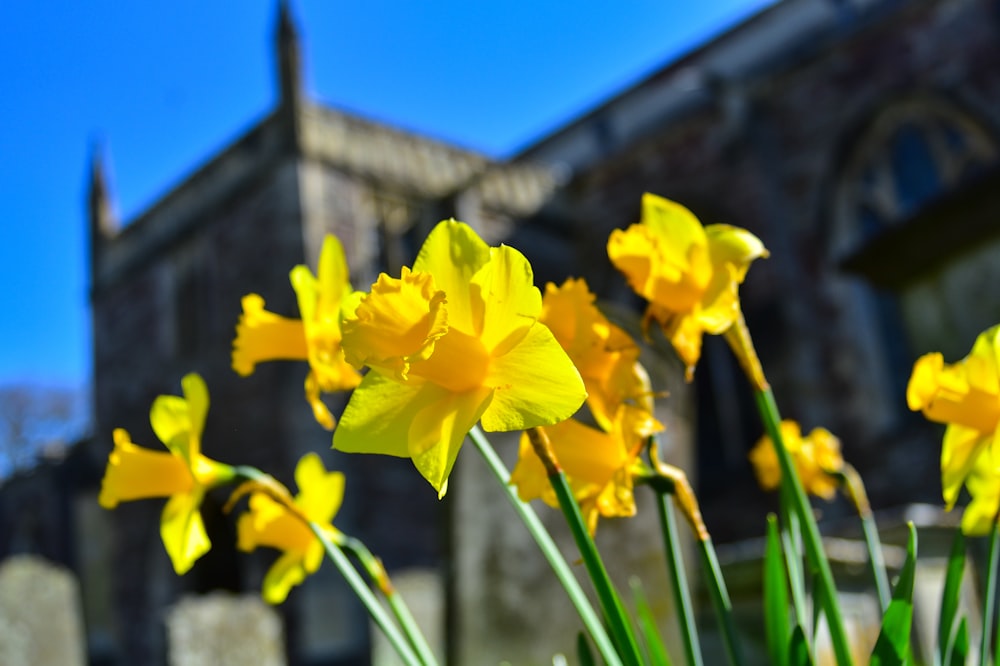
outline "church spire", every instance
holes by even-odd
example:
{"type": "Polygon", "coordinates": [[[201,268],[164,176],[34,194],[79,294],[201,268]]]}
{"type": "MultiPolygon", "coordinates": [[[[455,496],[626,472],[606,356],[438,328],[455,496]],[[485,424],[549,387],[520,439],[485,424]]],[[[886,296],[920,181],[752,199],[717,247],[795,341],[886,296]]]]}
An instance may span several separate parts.
{"type": "Polygon", "coordinates": [[[290,6],[290,0],[279,0],[279,10],[276,33],[277,62],[280,99],[280,104],[285,107],[295,107],[300,104],[302,95],[302,71],[298,32],[290,6]]]}
{"type": "Polygon", "coordinates": [[[88,196],[88,214],[92,245],[96,247],[98,243],[113,237],[118,233],[118,221],[114,212],[114,206],[109,191],[104,163],[103,150],[100,145],[95,145],[92,150],[89,179],[88,196]]]}

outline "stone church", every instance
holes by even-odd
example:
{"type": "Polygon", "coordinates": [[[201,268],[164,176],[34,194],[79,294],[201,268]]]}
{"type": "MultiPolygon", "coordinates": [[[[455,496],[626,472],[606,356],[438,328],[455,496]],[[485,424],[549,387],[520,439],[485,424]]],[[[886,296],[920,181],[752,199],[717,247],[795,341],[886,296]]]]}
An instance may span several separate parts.
{"type": "MultiPolygon", "coordinates": [[[[0,556],[31,549],[72,568],[81,580],[91,663],[165,664],[164,610],[186,593],[257,591],[270,556],[235,552],[233,518],[220,512],[226,495],[209,497],[203,510],[215,547],[188,575],[176,578],[158,540],[159,502],[135,502],[104,513],[95,500],[114,427],[125,427],[141,445],[157,445],[146,416],[155,395],[178,392],[181,375],[194,370],[206,377],[212,400],[202,448],[216,460],[258,466],[289,482],[297,457],[312,450],[347,475],[347,498],[336,524],[383,557],[391,573],[425,572],[436,591],[449,663],[549,663],[555,651],[572,651],[577,624],[530,541],[470,450],[463,452],[448,496],[441,502],[405,460],[336,454],[301,396],[306,370],[300,363],[270,363],[243,379],[230,370],[229,355],[242,294],[258,292],[275,312],[297,315],[287,271],[298,263],[315,264],[324,233],[335,233],[344,243],[355,288],[409,263],[431,225],[450,216],[471,223],[488,242],[513,244],[532,261],[538,285],[584,275],[609,316],[634,331],[643,306],[605,258],[607,234],[638,220],[640,195],[647,190],[683,202],[704,220],[744,226],[765,241],[772,258],[755,263],[741,292],[746,317],[784,416],[839,434],[846,456],[864,475],[874,507],[894,511],[915,503],[941,505],[938,463],[940,431],[907,411],[903,390],[915,357],[939,349],[950,362],[965,355],[977,333],[1000,320],[1000,212],[1000,10],[988,0],[783,0],[755,15],[515,156],[502,162],[318,105],[303,94],[302,61],[295,23],[283,2],[274,39],[280,102],[267,117],[133,220],[116,221],[100,160],[93,162],[90,199],[95,418],[94,437],[57,462],[0,487],[0,556]]],[[[715,543],[743,544],[760,535],[776,499],[758,490],[745,455],[762,432],[746,383],[722,340],[710,339],[691,385],[662,338],[655,334],[644,353],[656,388],[670,391],[661,408],[670,458],[694,478],[715,543]]],[[[293,592],[282,611],[289,662],[304,665],[370,663],[373,640],[366,617],[328,565],[293,592]]],[[[641,497],[638,519],[603,523],[597,537],[615,571],[639,574],[648,592],[667,589],[650,499],[641,497]]],[[[842,502],[820,507],[829,527],[850,513],[842,502]]],[[[512,465],[516,436],[495,440],[512,465]]],[[[758,607],[747,607],[749,636],[758,607]]],[[[668,601],[656,609],[669,625],[668,601]]]]}

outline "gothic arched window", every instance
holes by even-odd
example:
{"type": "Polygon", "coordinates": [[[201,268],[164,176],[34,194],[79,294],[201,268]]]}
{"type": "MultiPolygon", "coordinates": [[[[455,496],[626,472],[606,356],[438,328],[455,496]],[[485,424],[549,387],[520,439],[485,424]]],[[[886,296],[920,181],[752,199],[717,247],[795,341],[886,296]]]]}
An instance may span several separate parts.
{"type": "Polygon", "coordinates": [[[1000,320],[1000,294],[988,294],[987,283],[1000,281],[1000,226],[994,221],[1000,213],[1000,190],[996,187],[998,147],[986,128],[946,100],[918,96],[896,102],[877,113],[851,147],[836,180],[829,258],[846,273],[837,286],[838,298],[858,342],[857,371],[866,373],[868,397],[884,428],[906,407],[903,397],[912,361],[925,351],[940,350],[952,362],[968,351],[977,332],[1000,320]]]}

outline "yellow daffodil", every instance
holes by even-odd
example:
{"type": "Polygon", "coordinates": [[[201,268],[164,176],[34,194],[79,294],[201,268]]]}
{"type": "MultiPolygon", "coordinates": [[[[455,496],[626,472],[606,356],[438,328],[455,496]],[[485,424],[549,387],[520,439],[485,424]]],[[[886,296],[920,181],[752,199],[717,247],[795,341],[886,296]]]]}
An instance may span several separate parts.
{"type": "Polygon", "coordinates": [[[759,238],[744,229],[722,224],[705,226],[686,208],[672,201],[648,193],[643,195],[641,223],[630,226],[627,230],[616,230],[610,235],[607,248],[610,260],[626,277],[631,287],[649,301],[643,324],[647,326],[651,320],[657,321],[686,366],[689,381],[699,358],[703,333],[722,334],[741,317],[738,290],[753,259],[769,256],[759,238]]]}
{"type": "Polygon", "coordinates": [[[317,421],[331,431],[335,424],[334,417],[320,398],[321,393],[350,390],[361,382],[360,374],[346,362],[341,348],[340,309],[342,301],[352,291],[344,251],[336,237],[329,235],[324,240],[316,277],[304,264],[294,267],[289,276],[297,297],[301,320],[283,317],[266,310],[263,298],[256,294],[249,294],[242,299],[243,312],[237,327],[232,356],[232,368],[242,376],[250,376],[258,362],[276,360],[308,360],[310,367],[305,383],[305,394],[317,421]]]}
{"type": "Polygon", "coordinates": [[[639,349],[629,334],[609,321],[594,304],[595,298],[584,279],[567,279],[560,288],[551,283],[546,285],[540,321],[549,327],[556,339],[567,353],[580,373],[588,393],[587,403],[596,421],[606,430],[611,429],[618,406],[627,399],[641,399],[648,410],[652,411],[652,394],[640,397],[637,393],[644,386],[648,391],[648,378],[644,384],[635,372],[646,372],[640,367],[635,369],[639,356],[639,349]]]}
{"type": "MultiPolygon", "coordinates": [[[[634,476],[642,466],[639,455],[647,437],[664,428],[646,410],[623,403],[618,409],[611,429],[606,431],[586,425],[574,419],[543,428],[551,443],[553,453],[566,476],[572,491],[579,504],[591,534],[595,533],[599,517],[626,517],[635,515],[636,509],[633,493],[634,476]]],[[[525,432],[521,438],[518,463],[511,475],[510,483],[517,486],[519,497],[524,501],[540,498],[554,508],[559,505],[543,464],[534,450],[525,432]]]]}
{"type": "Polygon", "coordinates": [[[334,436],[334,447],[342,451],[377,453],[412,458],[417,469],[441,495],[465,435],[478,420],[486,431],[508,431],[555,423],[572,416],[587,396],[579,373],[546,326],[538,322],[542,309],[540,292],[534,287],[531,266],[521,253],[507,246],[490,247],[466,224],[451,220],[439,223],[428,236],[411,270],[404,267],[398,279],[382,274],[369,292],[344,305],[343,342],[346,359],[357,367],[367,365],[371,369],[352,396],[334,436]]]}
{"type": "Polygon", "coordinates": [[[151,427],[170,452],[153,451],[134,445],[125,429],[114,430],[114,450],[110,454],[99,497],[100,505],[111,510],[120,502],[155,497],[170,497],[161,517],[161,536],[166,550],[178,575],[187,572],[198,558],[211,548],[199,510],[203,496],[208,489],[231,480],[234,474],[230,466],[213,461],[201,454],[200,440],[209,403],[207,388],[199,374],[189,374],[181,380],[184,397],[161,395],[154,401],[150,414],[151,427]]]}
{"type": "MultiPolygon", "coordinates": [[[[544,428],[556,458],[565,473],[591,532],[595,532],[598,517],[622,517],[634,515],[633,472],[645,439],[664,428],[652,415],[652,391],[648,376],[638,360],[639,350],[627,333],[607,320],[594,305],[595,298],[583,279],[566,281],[560,288],[550,283],[546,286],[541,321],[548,326],[579,370],[588,391],[587,404],[599,427],[594,428],[572,419],[544,428]]],[[[511,483],[517,485],[519,496],[525,501],[540,497],[552,506],[559,506],[542,462],[535,453],[525,433],[521,440],[519,461],[512,474],[511,483]]]]}
{"type": "Polygon", "coordinates": [[[926,354],[916,361],[907,389],[907,401],[911,410],[920,410],[931,421],[947,424],[943,441],[941,460],[943,495],[948,509],[954,505],[962,485],[972,470],[980,454],[985,451],[996,461],[1000,461],[1000,370],[1000,325],[979,334],[968,356],[955,364],[945,365],[941,353],[926,354]]]}
{"type": "MultiPolygon", "coordinates": [[[[839,440],[825,428],[816,428],[803,438],[799,424],[791,420],[783,420],[780,425],[782,438],[786,448],[793,461],[805,491],[829,501],[834,498],[840,481],[832,475],[844,469],[839,440]]],[[[766,490],[775,490],[780,485],[781,471],[772,440],[765,434],[750,452],[749,456],[759,483],[766,490]]]]}
{"type": "Polygon", "coordinates": [[[984,451],[977,456],[966,482],[966,486],[971,496],[971,501],[965,508],[962,519],[962,530],[968,536],[983,536],[990,533],[1000,510],[1000,467],[989,451],[984,451]]]}
{"type": "Polygon", "coordinates": [[[292,588],[318,569],[324,557],[324,547],[305,521],[320,524],[331,539],[335,539],[338,533],[331,523],[341,504],[344,492],[344,475],[338,472],[327,472],[317,454],[307,454],[297,464],[295,477],[299,492],[294,499],[294,511],[262,491],[251,493],[248,512],[241,515],[237,525],[239,549],[249,553],[261,545],[285,551],[266,574],[262,586],[262,596],[268,603],[277,604],[283,602],[292,588]]]}

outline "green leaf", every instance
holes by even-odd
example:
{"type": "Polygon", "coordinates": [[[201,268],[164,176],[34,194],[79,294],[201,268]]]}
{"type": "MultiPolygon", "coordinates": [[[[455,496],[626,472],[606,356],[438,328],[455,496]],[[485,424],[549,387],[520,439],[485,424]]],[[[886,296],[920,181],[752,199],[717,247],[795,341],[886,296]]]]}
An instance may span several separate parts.
{"type": "Polygon", "coordinates": [[[764,574],[764,611],[766,642],[771,661],[776,666],[787,666],[788,661],[787,647],[789,643],[790,630],[789,609],[786,572],[782,555],[782,547],[776,517],[771,513],[768,518],[764,574]]]}
{"type": "Polygon", "coordinates": [[[640,633],[650,661],[653,666],[670,666],[671,662],[664,644],[659,634],[655,619],[649,606],[640,581],[637,577],[632,577],[629,582],[635,603],[640,633]]]}
{"type": "Polygon", "coordinates": [[[579,632],[577,638],[578,663],[582,666],[596,666],[596,662],[584,632],[579,632]]]}
{"type": "Polygon", "coordinates": [[[947,662],[943,662],[950,666],[965,666],[967,663],[967,659],[970,645],[970,641],[966,618],[962,617],[950,648],[950,657],[947,662]]]}
{"type": "Polygon", "coordinates": [[[883,618],[882,628],[873,651],[870,666],[903,666],[909,663],[910,647],[910,636],[913,610],[912,597],[917,545],[917,537],[914,525],[909,522],[909,537],[907,549],[907,557],[894,590],[893,598],[883,618]]]}
{"type": "Polygon", "coordinates": [[[955,535],[948,561],[947,570],[940,608],[940,614],[938,628],[938,650],[942,665],[948,663],[946,657],[951,648],[951,641],[957,637],[955,630],[956,613],[958,609],[962,578],[965,566],[965,540],[962,532],[959,528],[955,535]]]}
{"type": "Polygon", "coordinates": [[[792,633],[788,649],[788,656],[787,663],[791,666],[812,666],[813,662],[809,650],[809,645],[802,627],[797,625],[792,633]]]}

